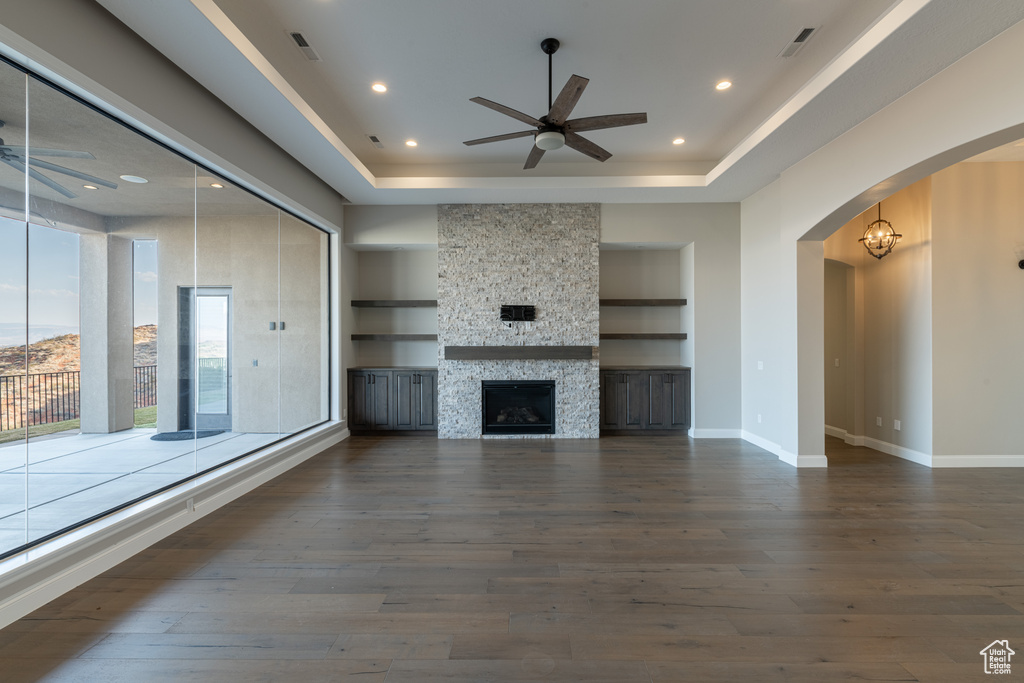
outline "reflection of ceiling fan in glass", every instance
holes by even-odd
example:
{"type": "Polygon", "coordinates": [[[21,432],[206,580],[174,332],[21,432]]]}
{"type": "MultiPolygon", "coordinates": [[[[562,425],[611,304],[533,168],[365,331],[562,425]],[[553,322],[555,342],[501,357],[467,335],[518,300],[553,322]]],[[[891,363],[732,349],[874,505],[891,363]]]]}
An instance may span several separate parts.
{"type": "MultiPolygon", "coordinates": [[[[104,186],[113,189],[117,189],[117,184],[100,178],[36,158],[42,156],[87,159],[96,159],[91,153],[78,151],[7,145],[0,137],[0,162],[9,166],[22,173],[27,172],[30,177],[68,198],[76,199],[77,195],[53,180],[39,172],[35,167],[66,175],[92,184],[104,186]]],[[[0,120],[0,128],[5,124],[0,120]]]]}

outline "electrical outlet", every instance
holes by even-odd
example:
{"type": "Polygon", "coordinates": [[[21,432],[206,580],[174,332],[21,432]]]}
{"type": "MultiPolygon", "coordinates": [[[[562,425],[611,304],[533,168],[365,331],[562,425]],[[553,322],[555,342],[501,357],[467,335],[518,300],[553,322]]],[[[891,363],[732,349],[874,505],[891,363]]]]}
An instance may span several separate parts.
{"type": "Polygon", "coordinates": [[[877,426],[881,427],[883,424],[882,418],[879,416],[880,417],[876,417],[876,426],[877,426]]]}
{"type": "Polygon", "coordinates": [[[763,370],[764,368],[764,366],[763,361],[758,361],[757,364],[757,369],[759,370],[763,370]]]}
{"type": "Polygon", "coordinates": [[[344,408],[342,410],[342,420],[347,420],[347,410],[348,409],[344,408]]]}
{"type": "Polygon", "coordinates": [[[894,420],[894,428],[897,432],[901,430],[901,421],[899,420],[894,420]]]}
{"type": "Polygon", "coordinates": [[[189,514],[195,512],[195,506],[193,497],[186,500],[186,510],[189,514]]]}
{"type": "Polygon", "coordinates": [[[834,366],[837,368],[841,367],[840,366],[840,359],[838,358],[836,358],[834,362],[834,366]]]}
{"type": "Polygon", "coordinates": [[[762,416],[759,412],[759,414],[757,414],[757,421],[759,424],[762,423],[762,416]]]}

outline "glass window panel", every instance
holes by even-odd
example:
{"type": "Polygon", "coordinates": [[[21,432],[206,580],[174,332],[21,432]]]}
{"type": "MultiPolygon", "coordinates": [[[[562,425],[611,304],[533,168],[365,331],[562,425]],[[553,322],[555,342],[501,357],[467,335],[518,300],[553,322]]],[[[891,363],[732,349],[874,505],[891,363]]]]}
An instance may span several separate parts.
{"type": "MultiPolygon", "coordinates": [[[[37,541],[195,473],[195,458],[193,442],[153,442],[156,427],[136,428],[136,387],[134,311],[134,244],[137,239],[161,241],[167,231],[179,230],[183,220],[189,245],[175,254],[179,265],[194,278],[194,165],[32,76],[27,87],[30,227],[28,249],[28,330],[43,338],[29,347],[29,411],[34,421],[28,444],[28,540],[37,541]]],[[[171,381],[170,403],[157,402],[156,413],[176,411],[176,392],[171,381]]]]}
{"type": "Polygon", "coordinates": [[[282,434],[327,419],[327,235],[287,216],[274,206],[219,178],[34,77],[0,63],[0,333],[0,557],[280,439],[282,434]],[[288,272],[288,290],[281,293],[281,268],[288,272]],[[287,392],[288,410],[282,414],[282,390],[287,392]]]}
{"type": "MultiPolygon", "coordinates": [[[[13,159],[0,164],[0,292],[0,554],[28,543],[27,456],[26,391],[27,377],[25,345],[28,337],[27,318],[27,263],[28,231],[25,213],[25,166],[13,159]]],[[[25,145],[25,97],[27,81],[25,74],[4,63],[0,63],[0,144],[0,151],[6,157],[25,145]]]]}

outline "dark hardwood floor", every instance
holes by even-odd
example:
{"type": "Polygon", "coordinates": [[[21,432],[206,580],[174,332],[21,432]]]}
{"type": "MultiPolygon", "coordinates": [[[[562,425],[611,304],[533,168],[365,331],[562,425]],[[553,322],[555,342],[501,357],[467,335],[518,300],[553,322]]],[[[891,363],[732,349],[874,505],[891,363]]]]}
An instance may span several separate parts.
{"type": "Polygon", "coordinates": [[[1024,672],[1024,469],[935,470],[830,439],[828,470],[796,470],[741,441],[616,437],[590,441],[522,440],[456,441],[388,436],[354,437],[0,631],[0,681],[384,681],[391,683],[450,681],[718,682],[986,681],[980,650],[998,638],[1023,652],[1010,681],[1024,672]]]}

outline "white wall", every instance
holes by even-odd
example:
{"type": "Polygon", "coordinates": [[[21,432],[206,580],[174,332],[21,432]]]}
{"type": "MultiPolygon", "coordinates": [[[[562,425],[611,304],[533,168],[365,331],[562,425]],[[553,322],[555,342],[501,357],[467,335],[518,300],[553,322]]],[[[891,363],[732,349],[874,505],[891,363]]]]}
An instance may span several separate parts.
{"type": "MultiPolygon", "coordinates": [[[[436,300],[438,295],[438,256],[436,250],[403,250],[397,251],[356,251],[357,280],[353,299],[385,299],[389,300],[428,299],[436,300]]],[[[353,308],[354,326],[351,331],[361,333],[437,334],[438,312],[436,308],[353,308]]],[[[430,341],[398,342],[358,341],[354,344],[354,365],[366,367],[388,367],[393,366],[436,367],[438,362],[437,343],[430,341]]]]}
{"type": "Polygon", "coordinates": [[[1021,418],[1024,394],[1024,273],[1017,264],[1024,256],[1024,162],[962,163],[933,175],[933,247],[934,451],[937,465],[954,464],[1024,464],[1024,422],[1021,418]],[[1016,456],[1005,459],[982,456],[1016,456]]]}
{"type": "MultiPolygon", "coordinates": [[[[694,433],[698,437],[739,436],[740,418],[740,261],[740,213],[738,204],[604,204],[601,208],[601,244],[623,246],[638,243],[677,248],[692,244],[693,290],[682,294],[688,299],[687,314],[693,316],[692,328],[685,330],[690,337],[683,345],[692,349],[694,433]]],[[[679,258],[689,261],[689,253],[682,253],[679,258]]]]}
{"type": "MultiPolygon", "coordinates": [[[[867,445],[925,462],[932,451],[932,195],[931,178],[926,178],[883,200],[881,215],[903,236],[890,254],[879,260],[871,256],[858,240],[879,214],[877,207],[872,207],[845,225],[824,242],[825,257],[856,268],[855,286],[862,290],[856,304],[860,309],[857,326],[849,332],[860,342],[862,362],[854,367],[863,381],[863,423],[844,427],[852,437],[863,437],[867,445]],[[895,420],[900,420],[900,430],[895,429],[895,420]]],[[[853,386],[849,384],[845,400],[853,400],[853,386]]],[[[829,389],[828,373],[836,368],[826,367],[826,397],[829,389]]]]}
{"type": "MultiPolygon", "coordinates": [[[[600,254],[600,299],[660,298],[685,298],[682,292],[681,249],[639,249],[621,250],[601,249],[600,254]]],[[[682,319],[683,309],[676,307],[602,307],[600,311],[600,333],[614,332],[689,333],[693,330],[683,328],[682,319]]],[[[600,346],[601,364],[605,366],[624,365],[683,365],[683,348],[691,345],[690,339],[683,341],[651,340],[603,340],[600,346]]]]}
{"type": "Polygon", "coordinates": [[[848,405],[851,395],[848,377],[851,360],[847,353],[848,342],[852,339],[853,331],[848,328],[848,298],[847,277],[852,268],[840,262],[826,258],[825,263],[824,353],[825,359],[825,425],[845,434],[852,426],[849,421],[848,405]]]}
{"type": "Polygon", "coordinates": [[[798,240],[822,240],[879,200],[953,163],[990,148],[1024,136],[1024,89],[997,86],[1019,80],[1019,65],[1024,59],[1024,23],[1017,24],[882,110],[783,172],[778,180],[742,202],[743,320],[743,428],[753,441],[769,447],[774,443],[799,457],[817,455],[824,446],[821,439],[824,417],[822,266],[806,267],[805,259],[815,260],[797,245],[798,240]],[[778,416],[784,425],[756,423],[757,410],[774,395],[782,409],[778,416]],[[779,300],[765,301],[764,286],[779,293],[779,300]],[[771,263],[762,260],[777,248],[778,261],[771,263]],[[749,364],[763,359],[765,370],[759,372],[749,364]],[[761,338],[771,330],[773,339],[761,338]]]}

